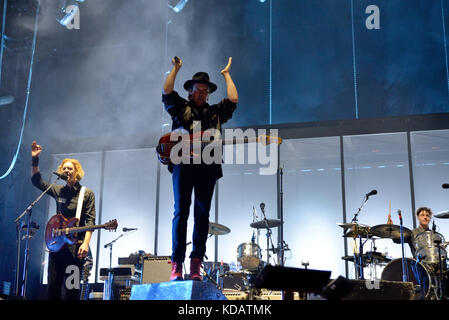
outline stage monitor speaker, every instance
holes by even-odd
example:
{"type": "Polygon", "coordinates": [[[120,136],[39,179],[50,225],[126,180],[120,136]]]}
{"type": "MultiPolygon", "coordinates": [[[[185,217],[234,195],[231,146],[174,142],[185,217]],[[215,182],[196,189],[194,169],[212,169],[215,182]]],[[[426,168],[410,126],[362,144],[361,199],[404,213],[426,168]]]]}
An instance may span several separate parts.
{"type": "Polygon", "coordinates": [[[346,297],[353,289],[355,285],[352,281],[345,278],[341,276],[340,276],[336,279],[335,279],[328,283],[328,284],[320,294],[320,295],[328,300],[340,300],[346,297]]]}
{"type": "Polygon", "coordinates": [[[321,292],[328,283],[332,271],[326,271],[305,269],[267,265],[256,278],[255,283],[255,287],[276,290],[286,290],[306,292],[321,292]]]}
{"type": "Polygon", "coordinates": [[[422,294],[418,292],[415,292],[415,288],[413,282],[408,282],[390,281],[380,280],[376,283],[369,280],[350,280],[354,285],[354,287],[349,294],[344,297],[343,300],[421,300],[422,294]]]}
{"type": "Polygon", "coordinates": [[[159,283],[136,285],[132,285],[130,300],[227,300],[226,296],[211,283],[208,281],[199,281],[187,280],[185,281],[175,281],[159,283]]]}
{"type": "Polygon", "coordinates": [[[170,280],[171,270],[171,258],[168,256],[154,256],[150,257],[146,257],[143,262],[142,273],[142,284],[151,283],[157,283],[166,282],[170,280]]]}

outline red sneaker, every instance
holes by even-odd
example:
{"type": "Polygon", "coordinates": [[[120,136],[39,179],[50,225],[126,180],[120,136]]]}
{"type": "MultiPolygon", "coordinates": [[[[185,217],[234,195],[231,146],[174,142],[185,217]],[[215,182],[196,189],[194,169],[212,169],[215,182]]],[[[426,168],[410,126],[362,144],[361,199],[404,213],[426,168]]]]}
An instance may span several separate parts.
{"type": "Polygon", "coordinates": [[[191,258],[190,265],[190,280],[198,281],[202,281],[201,271],[200,270],[202,261],[198,258],[191,258]]]}
{"type": "Polygon", "coordinates": [[[183,279],[183,273],[182,275],[183,269],[183,263],[173,262],[172,263],[172,270],[170,278],[170,281],[182,281],[183,279]]]}

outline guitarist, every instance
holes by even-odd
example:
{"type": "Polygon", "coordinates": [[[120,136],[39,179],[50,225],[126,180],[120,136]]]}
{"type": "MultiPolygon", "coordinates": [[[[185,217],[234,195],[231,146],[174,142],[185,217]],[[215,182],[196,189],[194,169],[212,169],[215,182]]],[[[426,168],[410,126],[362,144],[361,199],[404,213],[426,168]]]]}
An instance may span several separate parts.
{"type": "MultiPolygon", "coordinates": [[[[190,256],[190,280],[202,280],[200,269],[206,250],[209,221],[209,214],[215,183],[222,175],[221,163],[205,164],[181,164],[175,165],[170,164],[168,168],[172,175],[175,208],[172,223],[172,272],[170,281],[183,280],[183,264],[185,259],[187,225],[190,209],[192,193],[194,191],[194,224],[192,240],[192,250],[190,256]]],[[[232,60],[230,56],[227,66],[221,71],[225,81],[227,90],[227,97],[217,104],[208,105],[209,95],[218,88],[214,83],[210,82],[208,74],[204,72],[198,72],[189,80],[184,83],[184,88],[188,93],[188,99],[181,98],[174,89],[175,80],[178,72],[182,66],[182,60],[176,56],[172,61],[173,67],[163,85],[162,100],[166,110],[172,118],[172,130],[183,129],[192,134],[194,121],[200,121],[202,131],[209,129],[215,129],[221,131],[221,125],[231,118],[238,101],[238,93],[230,74],[232,60]]]]}
{"type": "MultiPolygon", "coordinates": [[[[66,277],[73,275],[70,271],[66,275],[66,267],[73,265],[78,266],[80,275],[85,274],[84,266],[92,268],[92,257],[89,246],[92,231],[87,231],[82,233],[78,233],[76,238],[77,242],[70,246],[64,246],[59,252],[50,252],[48,262],[48,300],[61,300],[63,297],[62,292],[65,291],[65,299],[70,300],[75,300],[79,299],[80,289],[75,289],[67,288],[66,283],[66,277]]],[[[54,186],[46,193],[56,199],[57,213],[62,215],[67,218],[75,217],[81,186],[79,182],[84,177],[84,172],[80,163],[74,159],[64,159],[58,167],[58,173],[67,177],[65,186],[59,185],[54,186]]],[[[79,226],[84,226],[95,225],[95,197],[93,191],[86,187],[85,191],[79,224],[79,226]]],[[[31,148],[32,162],[32,176],[31,181],[34,186],[43,191],[49,187],[49,184],[42,179],[39,167],[39,156],[42,151],[42,147],[33,141],[31,148]]]]}

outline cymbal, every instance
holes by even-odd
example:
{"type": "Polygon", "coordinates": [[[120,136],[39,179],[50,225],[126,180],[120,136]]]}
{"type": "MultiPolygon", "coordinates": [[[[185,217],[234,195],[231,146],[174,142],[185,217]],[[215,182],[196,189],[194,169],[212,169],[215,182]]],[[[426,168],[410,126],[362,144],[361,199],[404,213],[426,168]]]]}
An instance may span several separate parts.
{"type": "Polygon", "coordinates": [[[264,228],[272,228],[280,226],[281,223],[280,220],[276,219],[265,219],[263,220],[251,223],[250,226],[253,228],[259,229],[264,228]]]}
{"type": "MultiPolygon", "coordinates": [[[[400,226],[391,224],[380,224],[382,225],[377,225],[372,227],[370,231],[374,235],[383,238],[400,239],[400,226]]],[[[410,240],[412,234],[411,230],[405,227],[401,228],[403,229],[404,241],[410,240]]]]}
{"type": "Polygon", "coordinates": [[[224,235],[230,233],[231,230],[227,227],[223,225],[217,223],[209,222],[209,225],[208,234],[215,235],[224,235]]]}
{"type": "Polygon", "coordinates": [[[364,232],[355,232],[352,230],[348,230],[343,236],[343,237],[350,238],[352,237],[353,238],[361,236],[363,238],[369,238],[373,237],[373,235],[372,233],[368,231],[364,232]]]}
{"type": "Polygon", "coordinates": [[[358,224],[353,222],[351,223],[338,223],[336,224],[344,229],[352,228],[354,226],[358,224]]]}
{"type": "Polygon", "coordinates": [[[359,235],[363,238],[369,238],[373,236],[368,225],[364,225],[355,223],[343,224],[344,223],[337,225],[344,227],[349,226],[348,231],[342,236],[347,237],[358,237],[359,235]]]}
{"type": "Polygon", "coordinates": [[[434,215],[434,217],[439,218],[449,218],[449,210],[445,210],[447,211],[442,211],[434,215]]]}

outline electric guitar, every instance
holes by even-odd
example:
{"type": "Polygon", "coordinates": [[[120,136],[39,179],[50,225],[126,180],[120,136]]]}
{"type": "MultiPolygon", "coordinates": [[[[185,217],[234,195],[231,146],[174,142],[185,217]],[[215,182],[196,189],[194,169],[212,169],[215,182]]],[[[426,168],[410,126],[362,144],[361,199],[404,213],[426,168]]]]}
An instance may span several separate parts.
{"type": "Polygon", "coordinates": [[[82,274],[81,281],[82,283],[80,293],[80,300],[89,300],[90,286],[89,282],[88,281],[93,265],[93,263],[92,259],[87,259],[87,256],[82,267],[82,274]]]}
{"type": "Polygon", "coordinates": [[[98,229],[105,229],[111,231],[115,231],[118,225],[116,218],[104,224],[100,225],[77,227],[76,226],[78,219],[75,217],[69,219],[65,218],[62,214],[56,214],[50,218],[47,224],[45,232],[45,240],[47,247],[50,252],[57,252],[65,245],[73,245],[76,241],[74,234],[79,232],[92,231],[98,229]]]}
{"type": "Polygon", "coordinates": [[[190,158],[194,158],[200,156],[194,153],[193,148],[193,144],[196,143],[201,144],[201,150],[207,145],[218,145],[235,144],[246,143],[259,142],[265,145],[273,143],[282,144],[282,139],[276,136],[260,135],[257,137],[251,138],[245,137],[242,139],[234,138],[236,139],[220,140],[202,141],[201,138],[204,132],[200,132],[193,134],[187,134],[179,136],[178,141],[171,141],[171,132],[162,136],[159,141],[156,151],[158,158],[161,163],[165,165],[171,164],[170,154],[174,146],[180,143],[186,142],[189,143],[190,150],[189,152],[190,158]]]}

